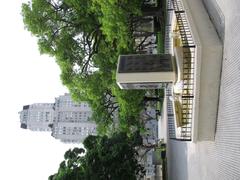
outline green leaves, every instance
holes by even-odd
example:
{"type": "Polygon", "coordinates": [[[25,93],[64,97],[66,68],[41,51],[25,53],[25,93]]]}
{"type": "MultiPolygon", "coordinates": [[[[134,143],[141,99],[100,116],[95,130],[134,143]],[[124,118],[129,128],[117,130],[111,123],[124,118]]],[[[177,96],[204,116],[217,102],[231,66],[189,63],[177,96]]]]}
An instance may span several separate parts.
{"type": "Polygon", "coordinates": [[[139,105],[145,91],[122,91],[116,86],[115,77],[115,73],[117,66],[117,60],[120,53],[134,53],[134,40],[132,36],[131,17],[140,14],[142,0],[62,0],[52,1],[32,0],[32,3],[22,4],[22,13],[25,26],[32,34],[38,38],[38,43],[40,52],[54,57],[61,70],[61,79],[64,85],[68,87],[73,98],[77,101],[87,101],[93,110],[93,114],[92,119],[99,124],[99,130],[103,133],[108,133],[116,128],[114,120],[119,113],[120,129],[130,132],[130,127],[137,124],[138,115],[142,107],[139,105]]]}
{"type": "Polygon", "coordinates": [[[81,153],[85,153],[84,149],[80,148],[74,148],[72,151],[71,149],[65,152],[64,158],[65,160],[61,162],[57,173],[48,178],[54,180],[71,179],[78,180],[82,179],[101,180],[108,180],[115,179],[113,180],[131,179],[135,180],[136,179],[143,174],[144,170],[142,166],[138,164],[137,156],[137,152],[134,146],[138,144],[138,142],[134,142],[136,138],[129,137],[124,133],[114,133],[110,138],[106,136],[89,136],[85,139],[83,143],[87,151],[84,155],[81,153]]]}
{"type": "Polygon", "coordinates": [[[64,153],[64,161],[61,162],[59,166],[58,172],[56,174],[49,176],[49,179],[52,180],[65,180],[74,179],[76,180],[84,178],[83,174],[83,170],[81,166],[80,168],[80,164],[84,162],[83,153],[85,153],[85,150],[81,148],[73,148],[75,149],[70,149],[64,153]]]}
{"type": "Polygon", "coordinates": [[[115,43],[112,45],[116,46],[119,52],[123,49],[127,49],[131,48],[132,45],[133,47],[133,40],[131,36],[132,32],[131,27],[131,17],[140,13],[139,9],[142,2],[137,0],[129,1],[107,0],[94,0],[94,5],[99,9],[101,9],[102,15],[103,16],[99,16],[99,21],[101,22],[102,26],[101,30],[102,30],[104,35],[106,35],[106,39],[108,42],[115,43]]]}

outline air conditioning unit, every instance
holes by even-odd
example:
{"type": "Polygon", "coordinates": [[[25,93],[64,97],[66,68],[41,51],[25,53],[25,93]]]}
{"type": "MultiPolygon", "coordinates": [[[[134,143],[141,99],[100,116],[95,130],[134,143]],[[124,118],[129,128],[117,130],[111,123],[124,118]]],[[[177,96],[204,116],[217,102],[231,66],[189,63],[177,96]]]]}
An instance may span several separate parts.
{"type": "Polygon", "coordinates": [[[116,76],[116,80],[118,85],[121,89],[159,89],[165,87],[168,83],[172,83],[176,81],[177,71],[176,73],[175,62],[172,56],[168,54],[136,54],[132,55],[120,55],[118,60],[118,64],[116,76]]]}

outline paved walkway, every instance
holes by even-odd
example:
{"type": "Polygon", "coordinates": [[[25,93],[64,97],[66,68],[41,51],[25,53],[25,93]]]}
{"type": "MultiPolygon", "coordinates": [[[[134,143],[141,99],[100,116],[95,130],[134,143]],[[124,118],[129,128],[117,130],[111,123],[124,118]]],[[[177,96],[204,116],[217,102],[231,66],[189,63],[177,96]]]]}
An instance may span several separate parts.
{"type": "Polygon", "coordinates": [[[203,0],[206,2],[206,6],[212,11],[212,18],[224,43],[224,49],[222,69],[222,75],[220,91],[219,108],[216,133],[216,137],[214,142],[200,142],[195,144],[191,143],[172,141],[168,142],[168,160],[169,179],[174,180],[240,180],[240,0],[203,0]]]}

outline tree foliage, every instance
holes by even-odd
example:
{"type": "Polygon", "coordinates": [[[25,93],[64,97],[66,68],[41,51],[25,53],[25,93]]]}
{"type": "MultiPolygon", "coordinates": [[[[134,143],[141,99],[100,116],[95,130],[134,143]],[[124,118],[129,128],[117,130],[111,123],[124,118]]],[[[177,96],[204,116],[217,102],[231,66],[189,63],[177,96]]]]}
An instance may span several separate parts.
{"type": "Polygon", "coordinates": [[[142,176],[144,172],[143,168],[138,162],[138,154],[135,148],[137,146],[141,143],[141,138],[140,140],[132,137],[128,137],[125,133],[115,133],[110,139],[106,136],[89,136],[85,139],[84,144],[87,152],[83,155],[85,149],[74,148],[73,150],[69,150],[65,153],[63,162],[61,162],[57,173],[49,177],[49,179],[54,180],[74,179],[75,180],[83,179],[94,180],[120,180],[125,179],[134,180],[142,176]]]}
{"type": "Polygon", "coordinates": [[[87,101],[93,110],[93,118],[102,128],[105,132],[107,127],[113,125],[113,117],[119,113],[119,119],[121,126],[124,129],[136,124],[142,107],[140,105],[146,91],[121,91],[116,85],[116,81],[115,76],[118,56],[121,54],[130,54],[147,47],[144,43],[149,36],[153,34],[152,32],[144,32],[136,35],[136,26],[139,26],[139,22],[145,21],[147,18],[142,18],[141,13],[142,7],[144,0],[32,0],[31,2],[22,4],[22,11],[23,19],[26,29],[38,38],[38,43],[40,52],[55,57],[57,63],[61,69],[61,79],[64,85],[68,87],[73,98],[78,101],[87,101]],[[136,44],[133,36],[144,36],[143,41],[136,44]]]}

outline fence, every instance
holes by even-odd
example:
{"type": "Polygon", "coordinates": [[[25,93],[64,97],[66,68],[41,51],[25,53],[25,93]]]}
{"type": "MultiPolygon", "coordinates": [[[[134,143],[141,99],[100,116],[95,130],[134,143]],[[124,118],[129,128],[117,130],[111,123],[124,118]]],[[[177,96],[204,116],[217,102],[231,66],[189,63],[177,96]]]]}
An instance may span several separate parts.
{"type": "MultiPolygon", "coordinates": [[[[174,119],[172,107],[172,102],[168,100],[167,104],[168,116],[168,126],[169,138],[177,140],[190,141],[192,136],[192,124],[193,112],[194,90],[194,75],[195,69],[194,71],[195,61],[195,46],[191,31],[184,8],[180,0],[167,0],[167,10],[169,11],[168,16],[170,18],[172,10],[176,18],[178,27],[181,38],[183,54],[183,63],[182,67],[183,87],[181,95],[182,115],[182,120],[183,124],[180,128],[180,135],[176,136],[176,130],[174,124],[174,119]]],[[[168,40],[165,45],[167,53],[170,48],[171,44],[171,38],[168,43],[168,40]]],[[[169,32],[169,23],[166,26],[166,33],[169,32]]],[[[169,37],[169,33],[165,35],[169,37]]]]}

